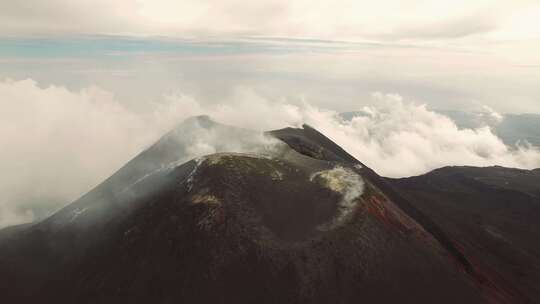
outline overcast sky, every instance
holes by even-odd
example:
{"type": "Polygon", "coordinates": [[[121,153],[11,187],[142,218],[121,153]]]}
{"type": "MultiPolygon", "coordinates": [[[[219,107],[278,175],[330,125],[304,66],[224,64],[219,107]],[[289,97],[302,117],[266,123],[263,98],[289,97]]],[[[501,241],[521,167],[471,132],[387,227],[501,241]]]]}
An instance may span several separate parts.
{"type": "Polygon", "coordinates": [[[432,0],[383,0],[379,1],[345,0],[319,1],[297,0],[246,1],[236,0],[209,1],[199,0],[61,0],[15,1],[0,0],[0,78],[35,79],[40,86],[57,85],[77,89],[92,86],[99,86],[121,97],[126,103],[143,108],[150,101],[172,92],[188,93],[206,102],[214,102],[221,96],[230,94],[232,88],[248,86],[271,98],[307,99],[311,102],[340,110],[353,110],[360,107],[371,93],[377,91],[400,94],[418,102],[445,109],[474,109],[487,105],[501,112],[540,112],[540,25],[540,2],[533,0],[432,0]]]}
{"type": "Polygon", "coordinates": [[[255,1],[229,0],[216,1],[194,0],[42,0],[38,1],[3,1],[0,5],[1,27],[3,35],[12,36],[26,35],[107,34],[152,35],[199,37],[203,35],[222,36],[252,35],[341,40],[436,40],[454,39],[476,34],[495,39],[520,39],[537,37],[539,29],[536,23],[540,7],[536,0],[455,0],[451,1],[439,0],[426,1],[418,0],[385,0],[381,1],[335,0],[312,1],[306,0],[269,0],[255,1]]]}

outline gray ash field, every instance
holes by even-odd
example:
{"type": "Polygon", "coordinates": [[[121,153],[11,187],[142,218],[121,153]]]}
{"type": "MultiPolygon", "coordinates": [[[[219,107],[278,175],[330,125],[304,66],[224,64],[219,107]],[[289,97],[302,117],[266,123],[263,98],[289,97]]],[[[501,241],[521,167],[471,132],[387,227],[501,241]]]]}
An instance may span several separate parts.
{"type": "Polygon", "coordinates": [[[0,229],[0,285],[3,303],[417,303],[538,303],[540,280],[540,224],[540,172],[499,168],[443,168],[423,176],[404,179],[388,179],[381,177],[309,125],[299,129],[290,128],[268,132],[278,143],[271,152],[229,153],[225,142],[221,152],[185,161],[187,143],[178,136],[195,125],[216,132],[235,132],[245,147],[256,145],[250,138],[255,132],[221,125],[199,116],[180,125],[93,190],[42,222],[0,229]]]}

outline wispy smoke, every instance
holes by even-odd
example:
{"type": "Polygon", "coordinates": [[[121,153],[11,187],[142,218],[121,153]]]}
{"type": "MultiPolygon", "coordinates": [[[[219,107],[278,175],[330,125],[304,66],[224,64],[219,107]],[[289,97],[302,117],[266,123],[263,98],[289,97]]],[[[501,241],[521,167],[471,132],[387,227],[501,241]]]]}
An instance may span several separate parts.
{"type": "Polygon", "coordinates": [[[45,216],[53,210],[73,200],[107,177],[127,161],[158,138],[174,124],[158,111],[142,115],[131,112],[118,102],[112,94],[95,87],[73,92],[61,87],[40,88],[33,80],[15,81],[0,81],[0,165],[0,227],[45,216]]]}
{"type": "Polygon", "coordinates": [[[337,216],[329,223],[321,226],[320,229],[327,229],[342,224],[353,211],[356,205],[358,199],[364,192],[364,182],[361,176],[350,169],[338,166],[330,170],[321,171],[315,173],[310,177],[310,181],[317,182],[330,189],[342,195],[342,199],[338,204],[337,216]]]}
{"type": "MultiPolygon", "coordinates": [[[[453,121],[420,105],[404,102],[399,95],[373,94],[373,107],[365,107],[351,119],[344,119],[336,112],[315,107],[306,102],[292,103],[285,100],[275,101],[264,99],[248,88],[240,88],[230,97],[213,104],[203,104],[187,95],[169,95],[151,111],[138,113],[128,109],[110,93],[95,87],[74,92],[61,87],[40,88],[33,80],[0,82],[0,187],[0,227],[42,217],[59,207],[73,200],[107,177],[127,161],[184,119],[192,115],[207,114],[218,122],[256,130],[268,130],[307,123],[324,133],[356,157],[383,175],[395,177],[421,174],[436,168],[449,165],[473,165],[477,166],[498,165],[523,168],[540,168],[540,150],[530,146],[508,147],[486,126],[470,129],[459,129],[453,121]]],[[[178,134],[186,137],[186,158],[222,151],[241,152],[246,150],[246,143],[238,144],[238,133],[192,131],[178,134]]],[[[494,112],[488,116],[498,121],[503,118],[494,112]]]]}

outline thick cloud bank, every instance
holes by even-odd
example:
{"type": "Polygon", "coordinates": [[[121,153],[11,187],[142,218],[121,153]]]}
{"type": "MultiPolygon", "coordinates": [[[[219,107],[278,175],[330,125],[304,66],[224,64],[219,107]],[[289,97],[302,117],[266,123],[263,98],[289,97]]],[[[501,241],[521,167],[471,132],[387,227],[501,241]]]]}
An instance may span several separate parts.
{"type": "MultiPolygon", "coordinates": [[[[375,106],[362,108],[361,114],[349,120],[342,120],[334,113],[309,107],[305,120],[334,140],[349,152],[384,176],[395,177],[418,175],[443,166],[458,165],[488,166],[493,165],[530,169],[540,167],[540,150],[525,143],[519,146],[511,147],[507,146],[491,130],[489,126],[484,126],[473,129],[459,129],[453,121],[447,117],[429,110],[424,106],[404,102],[399,95],[385,95],[377,93],[372,96],[375,106]]],[[[500,115],[490,112],[489,115],[501,119],[500,115]]]]}
{"type": "Polygon", "coordinates": [[[167,129],[166,123],[156,119],[153,114],[143,116],[134,114],[126,109],[109,93],[97,88],[89,88],[75,93],[61,87],[40,88],[33,80],[0,82],[0,178],[0,227],[41,217],[55,209],[74,199],[107,177],[167,129]]]}
{"type": "MultiPolygon", "coordinates": [[[[351,119],[344,119],[336,112],[311,106],[306,102],[296,104],[285,101],[268,101],[249,89],[240,88],[228,99],[212,104],[201,104],[189,96],[177,95],[167,96],[150,111],[139,113],[127,108],[110,93],[94,87],[75,92],[59,87],[40,88],[33,80],[15,81],[0,81],[0,197],[0,227],[40,218],[75,199],[101,181],[179,122],[192,115],[207,114],[219,122],[259,130],[266,130],[307,123],[320,130],[360,160],[374,169],[382,175],[396,177],[420,174],[439,167],[450,165],[473,165],[477,166],[500,165],[511,167],[532,168],[540,167],[540,150],[530,146],[508,147],[487,126],[470,129],[459,129],[451,119],[429,110],[424,106],[404,102],[399,95],[373,94],[372,107],[365,107],[351,119]]],[[[213,136],[199,137],[192,150],[203,154],[219,150],[213,136]]],[[[219,136],[220,142],[227,140],[219,136]]]]}
{"type": "MultiPolygon", "coordinates": [[[[488,166],[493,165],[530,169],[540,167],[540,150],[525,143],[512,147],[505,145],[501,139],[494,134],[488,124],[472,128],[460,128],[448,117],[429,110],[426,106],[405,102],[400,95],[375,93],[371,96],[373,106],[365,107],[350,119],[345,119],[336,112],[311,106],[307,101],[297,106],[286,102],[271,102],[258,96],[248,89],[240,89],[232,99],[216,105],[205,106],[197,105],[196,111],[210,115],[220,122],[244,127],[264,130],[289,126],[299,126],[306,123],[318,129],[360,160],[373,168],[382,175],[392,177],[400,177],[418,175],[443,166],[458,165],[488,166]]],[[[492,126],[505,118],[487,107],[482,114],[490,119],[483,119],[492,126]]],[[[177,108],[191,108],[180,104],[190,100],[184,97],[171,102],[177,108]]]]}

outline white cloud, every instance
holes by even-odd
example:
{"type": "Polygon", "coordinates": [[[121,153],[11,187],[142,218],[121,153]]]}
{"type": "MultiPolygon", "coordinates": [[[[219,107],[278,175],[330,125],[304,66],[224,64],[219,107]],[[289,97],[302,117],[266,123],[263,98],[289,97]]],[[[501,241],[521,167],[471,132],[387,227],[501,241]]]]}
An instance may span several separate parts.
{"type": "MultiPolygon", "coordinates": [[[[282,100],[271,101],[261,97],[248,88],[237,88],[236,93],[227,99],[215,104],[197,105],[199,113],[208,114],[218,121],[232,125],[261,130],[277,129],[287,126],[300,126],[304,123],[314,126],[360,160],[384,176],[399,177],[422,174],[442,166],[457,165],[488,166],[493,165],[531,169],[540,167],[540,149],[531,146],[508,147],[491,130],[488,125],[472,129],[459,129],[450,118],[429,110],[426,106],[405,102],[400,95],[390,94],[374,93],[371,102],[372,106],[362,108],[363,115],[358,116],[349,121],[342,119],[337,112],[317,107],[305,102],[298,105],[282,100]]],[[[487,106],[481,114],[486,116],[481,120],[494,124],[504,118],[487,106]]],[[[171,104],[175,108],[188,108],[193,101],[185,98],[177,100],[171,98],[171,104]]]]}
{"type": "MultiPolygon", "coordinates": [[[[396,177],[420,174],[445,165],[474,165],[478,166],[497,165],[524,168],[540,167],[540,150],[532,147],[509,148],[486,127],[474,129],[460,129],[448,118],[430,111],[425,106],[407,103],[398,95],[374,94],[372,102],[375,106],[363,108],[364,114],[349,121],[341,119],[337,112],[313,106],[306,102],[292,103],[285,100],[269,100],[261,97],[249,88],[237,88],[234,94],[223,98],[217,103],[201,103],[187,95],[175,94],[167,96],[149,112],[137,113],[127,109],[110,93],[94,86],[76,92],[57,86],[41,88],[33,80],[15,81],[0,81],[0,176],[0,226],[39,217],[76,198],[101,181],[179,122],[191,115],[206,114],[223,123],[258,130],[268,130],[308,123],[328,136],[360,160],[383,175],[396,177]]],[[[191,145],[185,157],[189,158],[218,151],[241,152],[253,142],[243,142],[234,136],[221,133],[209,132],[192,135],[191,145]]],[[[498,117],[493,111],[490,116],[498,117]]]]}
{"type": "Polygon", "coordinates": [[[527,15],[526,8],[535,4],[532,0],[478,0],[474,1],[456,0],[452,1],[442,0],[429,1],[411,0],[360,1],[356,0],[328,0],[315,2],[306,0],[271,0],[250,2],[238,0],[214,1],[202,0],[96,0],[47,0],[34,2],[30,5],[23,1],[3,1],[0,5],[0,24],[4,35],[31,34],[101,34],[122,33],[142,35],[196,36],[201,35],[251,35],[328,38],[333,39],[354,39],[385,37],[402,38],[454,38],[492,31],[503,24],[510,30],[522,32],[532,30],[521,25],[515,17],[517,13],[527,15]]]}
{"type": "Polygon", "coordinates": [[[126,110],[111,94],[96,87],[87,88],[75,93],[62,87],[40,88],[33,80],[15,81],[0,81],[0,169],[2,173],[0,180],[0,201],[2,205],[14,207],[10,213],[6,207],[0,210],[0,222],[20,214],[19,219],[28,219],[28,208],[45,213],[51,210],[38,210],[33,207],[34,202],[40,202],[44,209],[56,208],[74,199],[107,177],[144,147],[154,141],[172,126],[174,122],[160,113],[152,113],[141,115],[126,110]]]}
{"type": "Polygon", "coordinates": [[[486,126],[475,129],[459,129],[454,122],[447,117],[428,110],[424,105],[417,105],[404,102],[400,95],[385,95],[378,93],[373,97],[377,107],[364,107],[365,115],[355,117],[350,121],[341,120],[334,112],[308,107],[304,117],[305,121],[316,127],[361,161],[365,163],[384,176],[399,177],[422,174],[439,167],[454,165],[465,165],[482,166],[497,165],[530,169],[540,167],[540,149],[529,147],[512,148],[507,146],[486,126]]]}

